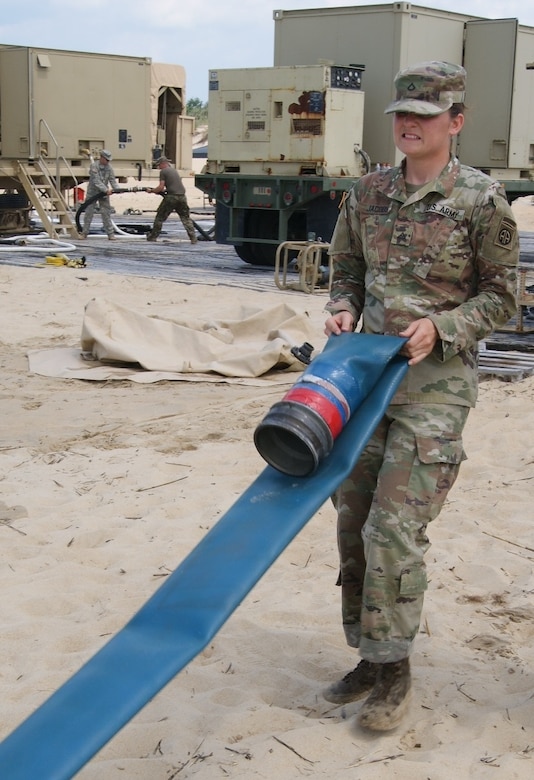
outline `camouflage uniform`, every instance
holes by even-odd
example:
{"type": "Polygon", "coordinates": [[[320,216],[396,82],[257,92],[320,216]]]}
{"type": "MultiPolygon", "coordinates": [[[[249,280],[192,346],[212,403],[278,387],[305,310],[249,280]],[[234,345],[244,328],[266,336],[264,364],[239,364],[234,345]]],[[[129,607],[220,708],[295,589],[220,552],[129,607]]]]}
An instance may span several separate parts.
{"type": "Polygon", "coordinates": [[[197,239],[194,225],[190,217],[190,213],[184,186],[180,176],[177,170],[169,166],[160,169],[160,181],[165,183],[165,193],[158,208],[152,229],[147,236],[148,240],[156,240],[161,232],[163,224],[170,215],[174,211],[178,214],[191,242],[196,243],[197,239]]]}
{"type": "Polygon", "coordinates": [[[462,431],[477,394],[477,343],[515,313],[516,268],[518,257],[518,237],[514,219],[501,186],[477,170],[464,166],[453,156],[439,177],[416,190],[405,183],[404,164],[387,172],[370,174],[357,181],[344,203],[331,242],[334,270],[329,312],[349,311],[365,333],[397,335],[416,319],[430,318],[439,332],[433,353],[409,369],[387,412],[367,446],[351,477],[342,483],[333,498],[337,510],[343,621],[348,644],[359,648],[364,660],[388,664],[407,657],[419,626],[426,581],[424,554],[428,548],[427,524],[438,515],[463,459],[462,431]]]}
{"type": "MultiPolygon", "coordinates": [[[[107,193],[108,189],[116,190],[118,187],[113,169],[109,163],[104,165],[99,162],[93,162],[90,167],[90,176],[86,194],[86,200],[99,193],[107,193]]],[[[84,215],[83,235],[87,237],[97,204],[99,205],[103,225],[108,237],[114,235],[114,229],[111,218],[111,205],[109,195],[95,201],[86,208],[84,215]]]]}

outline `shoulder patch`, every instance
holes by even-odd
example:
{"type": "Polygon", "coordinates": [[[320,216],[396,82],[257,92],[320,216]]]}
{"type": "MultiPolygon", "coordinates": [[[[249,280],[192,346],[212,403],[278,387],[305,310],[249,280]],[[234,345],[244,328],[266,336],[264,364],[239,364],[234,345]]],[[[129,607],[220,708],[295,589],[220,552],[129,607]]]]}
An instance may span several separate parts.
{"type": "Polygon", "coordinates": [[[514,243],[514,239],[516,231],[516,226],[513,220],[506,216],[502,218],[495,237],[494,244],[502,248],[511,249],[514,243]]]}

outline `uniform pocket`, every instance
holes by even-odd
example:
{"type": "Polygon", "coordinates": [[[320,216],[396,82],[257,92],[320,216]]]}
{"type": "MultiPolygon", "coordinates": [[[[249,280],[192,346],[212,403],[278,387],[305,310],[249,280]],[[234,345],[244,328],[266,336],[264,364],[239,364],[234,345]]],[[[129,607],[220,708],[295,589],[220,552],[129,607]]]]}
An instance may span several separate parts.
{"type": "Polygon", "coordinates": [[[434,231],[417,261],[413,265],[412,270],[413,274],[422,279],[429,279],[435,282],[456,283],[463,275],[467,262],[471,255],[471,247],[464,227],[452,220],[439,217],[435,220],[437,224],[434,231]]]}
{"type": "Polygon", "coordinates": [[[442,508],[448,493],[457,478],[461,462],[466,459],[461,438],[449,435],[434,437],[415,434],[416,456],[413,462],[409,478],[402,511],[402,515],[412,520],[419,521],[424,525],[437,517],[442,508]]]}
{"type": "Polygon", "coordinates": [[[428,586],[426,572],[424,567],[416,564],[406,568],[401,571],[399,589],[399,595],[402,597],[416,596],[424,592],[428,586]]]}
{"type": "Polygon", "coordinates": [[[431,437],[415,434],[415,440],[418,460],[424,464],[442,463],[459,464],[466,458],[461,437],[442,436],[438,437],[431,437]]]}

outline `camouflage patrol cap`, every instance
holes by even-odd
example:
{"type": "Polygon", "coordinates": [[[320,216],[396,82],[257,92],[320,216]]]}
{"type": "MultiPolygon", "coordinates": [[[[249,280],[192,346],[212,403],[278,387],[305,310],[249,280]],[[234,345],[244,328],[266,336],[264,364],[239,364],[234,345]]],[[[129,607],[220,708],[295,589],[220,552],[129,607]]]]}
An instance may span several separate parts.
{"type": "Polygon", "coordinates": [[[112,159],[112,155],[111,152],[105,149],[104,149],[100,151],[100,156],[109,161],[113,160],[112,159]]]}
{"type": "Polygon", "coordinates": [[[385,110],[385,114],[401,112],[418,114],[424,116],[431,116],[441,114],[450,109],[454,103],[463,103],[465,98],[466,78],[466,72],[464,68],[455,64],[439,61],[427,61],[410,66],[399,71],[395,78],[396,98],[385,110]]]}

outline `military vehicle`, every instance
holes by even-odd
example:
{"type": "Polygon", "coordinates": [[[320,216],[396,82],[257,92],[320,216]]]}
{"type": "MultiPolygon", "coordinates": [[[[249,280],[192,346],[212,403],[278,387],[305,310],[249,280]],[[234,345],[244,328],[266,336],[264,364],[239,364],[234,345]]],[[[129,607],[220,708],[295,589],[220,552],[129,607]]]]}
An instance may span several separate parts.
{"type": "Polygon", "coordinates": [[[101,54],[18,46],[0,45],[0,192],[0,234],[18,235],[31,231],[29,212],[37,210],[44,228],[52,238],[62,235],[78,236],[72,213],[76,196],[83,191],[80,187],[88,179],[91,160],[98,159],[101,148],[112,152],[114,171],[119,182],[148,177],[161,153],[169,156],[183,174],[192,175],[192,144],[194,118],[186,116],[185,71],[182,66],[155,63],[149,58],[101,54]]]}
{"type": "Polygon", "coordinates": [[[419,61],[440,59],[465,65],[468,73],[466,122],[454,148],[463,163],[479,168],[503,183],[510,201],[534,192],[534,28],[522,25],[514,18],[492,20],[434,9],[403,2],[389,4],[301,10],[274,10],[274,64],[272,68],[210,69],[208,111],[209,138],[207,163],[195,183],[216,206],[216,242],[233,245],[240,258],[253,265],[273,265],[278,245],[285,241],[330,240],[341,198],[356,178],[369,171],[401,161],[394,144],[391,118],[384,116],[384,107],[392,100],[394,75],[404,66],[419,61]]]}

